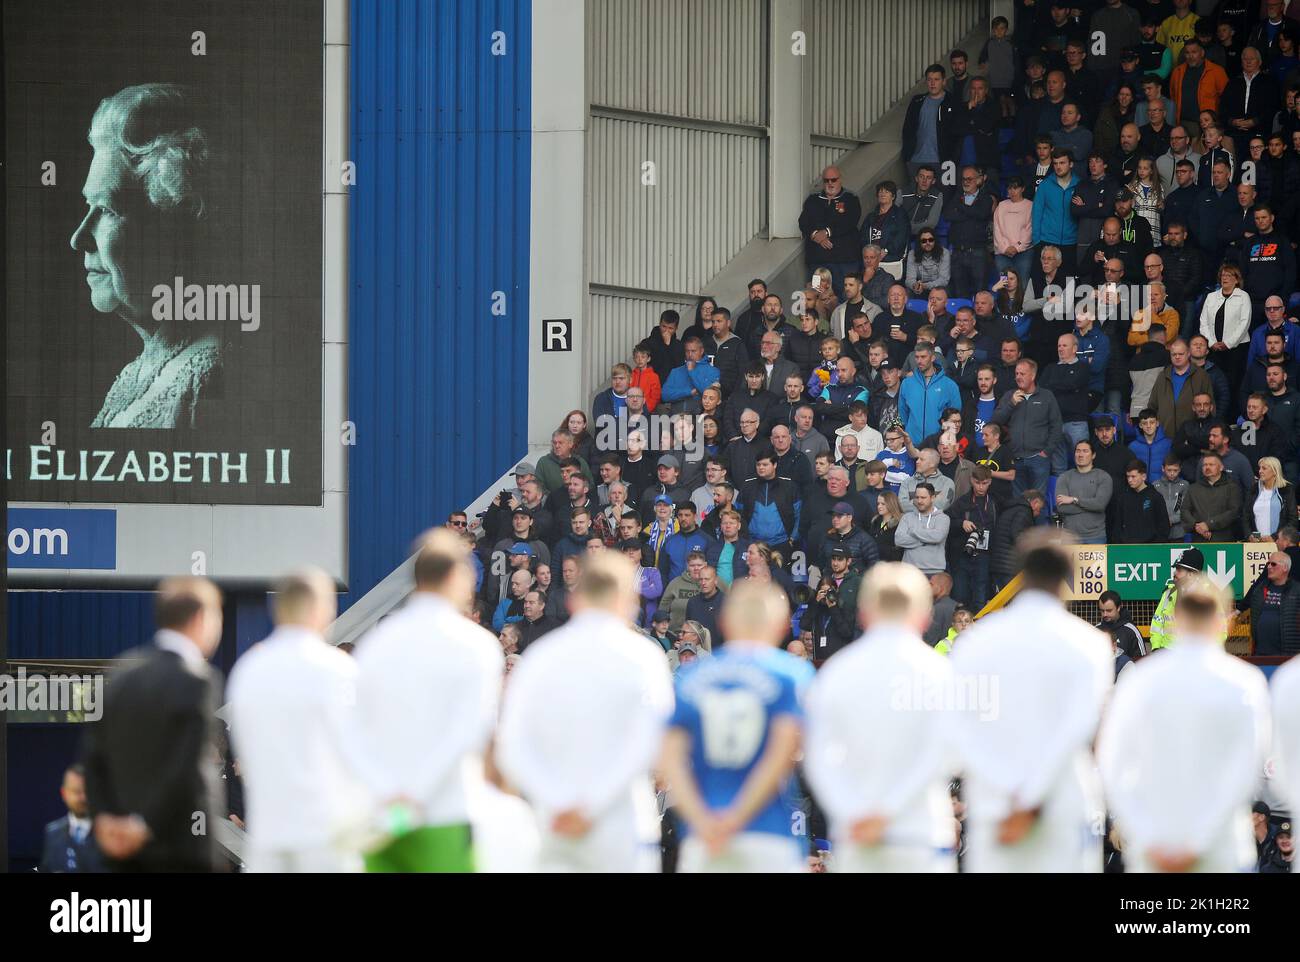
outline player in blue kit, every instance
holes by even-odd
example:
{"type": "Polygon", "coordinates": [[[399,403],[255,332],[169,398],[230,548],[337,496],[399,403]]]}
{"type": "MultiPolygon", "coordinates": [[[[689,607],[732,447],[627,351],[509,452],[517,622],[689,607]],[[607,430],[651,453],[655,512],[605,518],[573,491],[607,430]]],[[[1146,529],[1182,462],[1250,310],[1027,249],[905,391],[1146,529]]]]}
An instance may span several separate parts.
{"type": "Polygon", "coordinates": [[[681,848],[680,867],[682,872],[779,872],[804,870],[803,846],[793,833],[791,813],[779,796],[791,778],[803,731],[803,696],[814,675],[808,663],[776,648],[788,632],[789,610],[784,595],[771,585],[740,580],[730,592],[719,619],[726,643],[712,658],[702,660],[679,673],[676,706],[665,742],[662,770],[668,778],[675,808],[685,822],[689,833],[681,848]]]}

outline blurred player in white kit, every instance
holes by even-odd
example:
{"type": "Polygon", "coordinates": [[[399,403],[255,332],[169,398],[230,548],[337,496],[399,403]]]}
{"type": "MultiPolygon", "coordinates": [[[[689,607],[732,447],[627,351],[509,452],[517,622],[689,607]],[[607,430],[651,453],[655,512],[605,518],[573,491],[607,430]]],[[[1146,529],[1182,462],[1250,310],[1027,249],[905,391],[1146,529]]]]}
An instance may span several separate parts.
{"type": "Polygon", "coordinates": [[[1117,686],[1098,736],[1098,761],[1111,808],[1124,843],[1125,868],[1131,872],[1251,872],[1257,856],[1250,818],[1251,804],[1270,739],[1268,693],[1265,677],[1258,669],[1228,654],[1223,648],[1227,611],[1226,594],[1206,577],[1197,574],[1181,585],[1174,609],[1174,646],[1134,665],[1117,686]]]}
{"type": "Polygon", "coordinates": [[[830,820],[833,849],[832,872],[952,872],[956,870],[954,824],[948,786],[953,767],[947,746],[952,674],[948,661],[921,640],[932,614],[932,590],[927,578],[914,566],[898,563],[877,563],[868,572],[859,598],[859,616],[867,633],[826,662],[814,682],[808,699],[808,740],[804,767],[820,804],[830,820]]]}
{"type": "Polygon", "coordinates": [[[1271,691],[1272,696],[1273,732],[1272,756],[1276,763],[1276,774],[1293,819],[1300,815],[1300,656],[1278,667],[1272,676],[1271,691]]]}
{"type": "Polygon", "coordinates": [[[673,706],[672,676],[661,649],[628,627],[638,605],[632,564],[620,556],[603,550],[587,558],[572,596],[570,621],[530,645],[512,675],[505,695],[495,761],[505,777],[532,805],[540,823],[541,838],[538,868],[543,871],[627,872],[658,871],[660,864],[658,817],[649,773],[660,751],[664,728],[673,706]]]}
{"type": "Polygon", "coordinates": [[[477,870],[470,808],[484,778],[484,758],[496,723],[504,661],[499,642],[463,614],[474,593],[474,574],[466,545],[449,532],[438,528],[423,537],[414,565],[415,589],[402,609],[377,624],[358,645],[357,718],[367,752],[363,769],[366,782],[382,807],[379,844],[365,854],[369,872],[471,872],[477,870]]]}
{"type": "Polygon", "coordinates": [[[964,633],[952,656],[954,685],[968,689],[996,685],[997,695],[993,712],[954,712],[951,730],[963,777],[967,843],[965,867],[972,872],[1101,872],[1104,817],[1101,793],[1090,748],[1102,709],[1114,679],[1110,638],[1064,610],[1061,597],[1073,563],[1070,555],[1045,532],[1031,531],[1018,545],[1024,561],[1022,590],[1009,607],[981,619],[964,633]]]}

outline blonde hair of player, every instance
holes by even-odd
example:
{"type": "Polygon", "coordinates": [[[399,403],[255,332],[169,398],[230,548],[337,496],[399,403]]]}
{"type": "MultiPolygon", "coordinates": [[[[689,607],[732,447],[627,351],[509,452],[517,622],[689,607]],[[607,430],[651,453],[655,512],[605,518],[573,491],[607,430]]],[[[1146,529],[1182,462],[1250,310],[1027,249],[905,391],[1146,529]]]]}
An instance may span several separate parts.
{"type": "Polygon", "coordinates": [[[275,586],[271,604],[274,623],[278,626],[289,625],[301,626],[320,634],[337,617],[337,597],[332,579],[320,568],[308,567],[293,572],[280,579],[275,586]]]}
{"type": "Polygon", "coordinates": [[[569,605],[572,615],[584,610],[598,610],[610,613],[625,621],[631,622],[637,610],[639,598],[635,584],[635,565],[620,553],[605,549],[591,554],[583,562],[569,605]]]}
{"type": "Polygon", "coordinates": [[[1227,635],[1229,605],[1226,592],[1203,574],[1194,574],[1187,578],[1179,587],[1174,607],[1174,636],[1177,643],[1198,641],[1222,644],[1227,635]]]}
{"type": "Polygon", "coordinates": [[[414,566],[415,591],[440,595],[460,612],[466,613],[473,599],[475,574],[469,559],[469,548],[460,536],[445,528],[434,528],[424,533],[416,542],[416,558],[414,566]]]}
{"type": "Polygon", "coordinates": [[[724,603],[719,619],[720,628],[728,642],[741,641],[775,646],[784,640],[789,631],[790,609],[784,592],[769,582],[741,580],[734,583],[724,603]]]}
{"type": "Polygon", "coordinates": [[[924,574],[913,565],[901,562],[881,562],[872,566],[865,577],[858,601],[858,620],[868,629],[877,624],[902,624],[920,634],[928,628],[932,619],[932,593],[930,583],[924,574]]]}

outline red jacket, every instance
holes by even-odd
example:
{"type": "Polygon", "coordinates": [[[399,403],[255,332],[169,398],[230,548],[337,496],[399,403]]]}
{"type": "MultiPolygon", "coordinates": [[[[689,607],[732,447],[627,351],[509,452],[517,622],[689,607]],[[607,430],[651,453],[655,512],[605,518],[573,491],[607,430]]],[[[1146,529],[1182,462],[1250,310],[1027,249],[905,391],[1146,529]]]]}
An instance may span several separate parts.
{"type": "Polygon", "coordinates": [[[645,395],[647,412],[653,413],[661,398],[661,384],[657,374],[652,368],[648,367],[640,369],[634,368],[631,376],[630,387],[640,387],[645,395]]]}

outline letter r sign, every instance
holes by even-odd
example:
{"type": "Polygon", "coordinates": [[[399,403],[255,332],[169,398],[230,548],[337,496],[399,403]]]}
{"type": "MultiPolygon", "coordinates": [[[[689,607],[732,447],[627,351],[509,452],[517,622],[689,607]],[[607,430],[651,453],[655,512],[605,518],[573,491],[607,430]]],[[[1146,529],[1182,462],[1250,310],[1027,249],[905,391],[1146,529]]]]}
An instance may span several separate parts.
{"type": "Polygon", "coordinates": [[[547,352],[567,352],[572,350],[572,319],[544,319],[542,330],[542,351],[547,352]]]}

